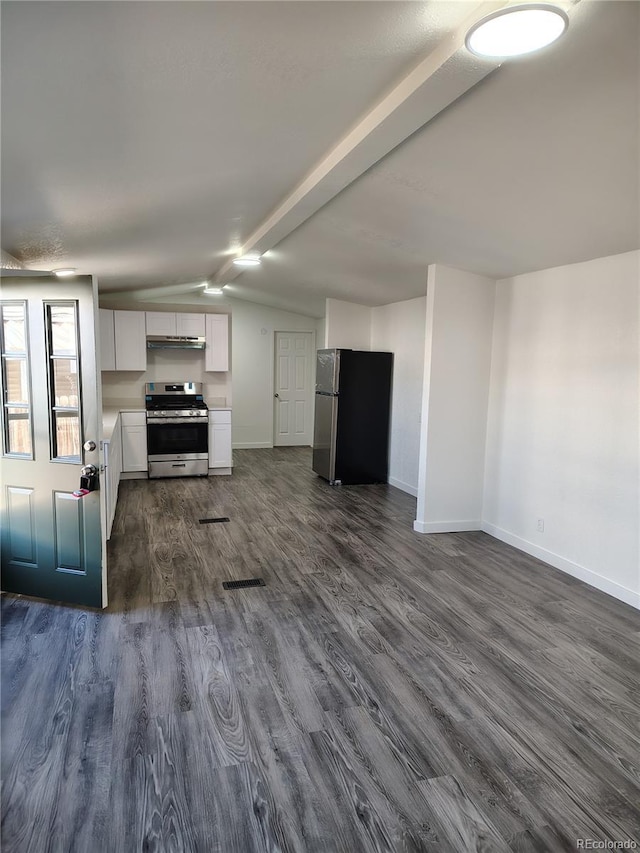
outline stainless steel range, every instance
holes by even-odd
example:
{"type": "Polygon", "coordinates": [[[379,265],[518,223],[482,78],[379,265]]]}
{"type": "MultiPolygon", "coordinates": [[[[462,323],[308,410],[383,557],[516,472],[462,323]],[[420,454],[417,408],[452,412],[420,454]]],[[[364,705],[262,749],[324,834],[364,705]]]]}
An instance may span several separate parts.
{"type": "Polygon", "coordinates": [[[149,478],[185,476],[208,476],[208,410],[202,394],[202,383],[188,382],[153,382],[145,384],[149,478]]]}

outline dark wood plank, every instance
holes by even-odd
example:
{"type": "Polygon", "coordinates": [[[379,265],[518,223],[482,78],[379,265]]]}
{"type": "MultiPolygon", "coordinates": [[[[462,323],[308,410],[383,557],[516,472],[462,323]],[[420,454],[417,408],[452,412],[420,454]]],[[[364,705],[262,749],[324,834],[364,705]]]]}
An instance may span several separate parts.
{"type": "Polygon", "coordinates": [[[111,763],[113,728],[113,685],[107,681],[94,681],[80,686],[74,700],[71,723],[66,745],[59,794],[53,823],[49,831],[51,842],[47,849],[72,853],[82,853],[93,848],[97,838],[107,837],[111,830],[111,819],[109,809],[109,800],[111,784],[111,763]]]}
{"type": "Polygon", "coordinates": [[[150,850],[194,853],[198,850],[197,835],[192,816],[192,808],[185,768],[192,765],[194,758],[184,738],[185,729],[183,719],[190,711],[182,715],[171,715],[150,719],[145,745],[146,751],[113,762],[111,770],[112,780],[110,791],[108,838],[98,842],[108,849],[124,853],[133,850],[150,850]]]}
{"type": "Polygon", "coordinates": [[[187,633],[190,661],[194,676],[194,708],[202,724],[203,735],[208,741],[218,766],[229,766],[251,761],[253,757],[244,719],[242,715],[236,687],[223,658],[222,647],[214,626],[190,628],[187,633]]]}
{"type": "Polygon", "coordinates": [[[494,853],[510,853],[506,843],[497,833],[454,777],[449,776],[429,780],[419,783],[424,795],[435,814],[437,822],[444,836],[449,842],[454,850],[465,851],[465,853],[483,853],[488,850],[494,853]]]}

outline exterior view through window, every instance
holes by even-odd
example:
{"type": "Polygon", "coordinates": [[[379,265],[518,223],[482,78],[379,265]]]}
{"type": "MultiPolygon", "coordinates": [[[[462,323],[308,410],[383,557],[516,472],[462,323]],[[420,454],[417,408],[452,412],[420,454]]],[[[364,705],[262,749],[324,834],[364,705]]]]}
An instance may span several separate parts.
{"type": "Polygon", "coordinates": [[[27,336],[26,307],[25,302],[5,302],[0,304],[0,347],[2,362],[2,398],[3,454],[33,458],[32,420],[27,336]]]}

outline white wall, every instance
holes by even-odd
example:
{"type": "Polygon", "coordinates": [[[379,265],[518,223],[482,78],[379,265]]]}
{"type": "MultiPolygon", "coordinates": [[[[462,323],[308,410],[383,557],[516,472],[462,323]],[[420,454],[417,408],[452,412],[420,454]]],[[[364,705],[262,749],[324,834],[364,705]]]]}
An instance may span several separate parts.
{"type": "Polygon", "coordinates": [[[486,424],[488,403],[495,282],[484,277],[439,265],[428,267],[422,418],[422,438],[420,452],[417,515],[414,529],[425,533],[477,529],[481,528],[486,424]]]}
{"type": "MultiPolygon", "coordinates": [[[[316,318],[295,314],[240,300],[234,300],[232,312],[232,359],[234,404],[233,413],[233,443],[236,448],[273,446],[274,420],[274,332],[279,331],[308,331],[313,333],[311,352],[315,353],[316,318]]],[[[314,355],[312,389],[315,387],[315,359],[314,355]]]]}
{"type": "Polygon", "coordinates": [[[327,348],[326,337],[326,318],[321,318],[316,321],[316,348],[318,349],[327,348]]]}
{"type": "Polygon", "coordinates": [[[327,299],[325,320],[326,348],[345,348],[359,350],[371,350],[371,335],[372,309],[366,306],[334,299],[327,299]]]}
{"type": "Polygon", "coordinates": [[[640,253],[634,252],[525,275],[498,282],[488,427],[484,508],[485,529],[494,535],[640,608],[639,501],[639,351],[638,328],[640,253]],[[537,530],[538,519],[544,519],[544,533],[537,530]]]}
{"type": "Polygon", "coordinates": [[[394,352],[394,358],[390,450],[389,483],[413,495],[417,496],[424,353],[426,296],[391,304],[372,309],[371,349],[394,352]]]}

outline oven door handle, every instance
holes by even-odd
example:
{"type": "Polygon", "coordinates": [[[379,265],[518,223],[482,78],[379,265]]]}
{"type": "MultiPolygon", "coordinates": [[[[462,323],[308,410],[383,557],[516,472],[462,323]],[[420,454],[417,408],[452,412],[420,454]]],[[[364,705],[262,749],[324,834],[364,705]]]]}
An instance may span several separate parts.
{"type": "Polygon", "coordinates": [[[169,424],[208,424],[208,416],[202,417],[176,418],[147,418],[147,426],[169,424]]]}

